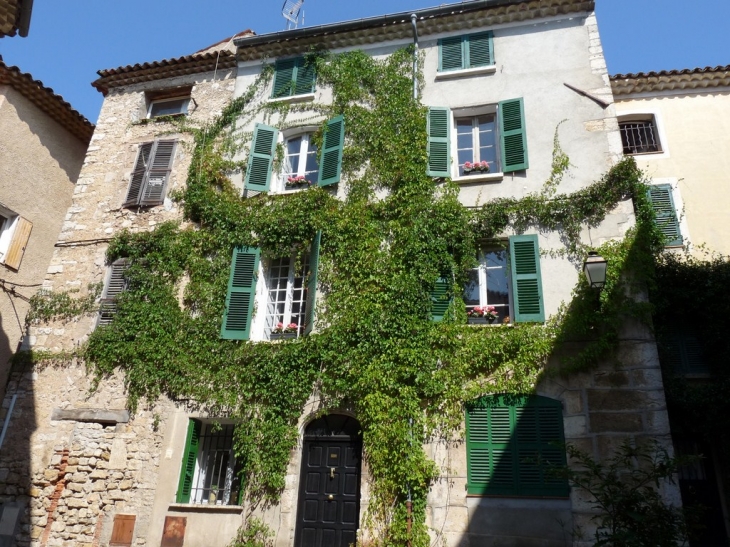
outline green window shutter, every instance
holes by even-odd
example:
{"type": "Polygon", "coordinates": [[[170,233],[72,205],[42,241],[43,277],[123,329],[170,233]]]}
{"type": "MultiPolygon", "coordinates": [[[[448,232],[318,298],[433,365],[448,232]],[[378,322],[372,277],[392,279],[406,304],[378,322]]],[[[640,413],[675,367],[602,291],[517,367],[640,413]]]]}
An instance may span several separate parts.
{"type": "Polygon", "coordinates": [[[439,71],[443,71],[456,70],[464,68],[464,37],[461,36],[439,39],[439,71]]]}
{"type": "Polygon", "coordinates": [[[522,235],[509,238],[512,290],[514,298],[514,322],[544,322],[545,318],[543,296],[541,283],[540,260],[537,235],[522,235]]]}
{"type": "Polygon", "coordinates": [[[185,448],[183,454],[180,478],[177,493],[177,503],[189,503],[192,489],[201,429],[201,421],[190,419],[187,432],[185,448]]]}
{"type": "Polygon", "coordinates": [[[326,125],[321,154],[320,159],[318,181],[318,186],[328,186],[340,182],[341,176],[341,168],[344,144],[344,118],[340,115],[328,121],[326,125]]]}
{"type": "Polygon", "coordinates": [[[566,465],[561,402],[540,396],[499,395],[484,397],[467,406],[466,427],[468,493],[479,495],[566,496],[569,492],[567,480],[551,476],[549,468],[566,465]]]}
{"type": "Polygon", "coordinates": [[[523,99],[519,98],[500,102],[498,111],[501,147],[502,172],[506,173],[528,169],[528,162],[527,143],[523,99]]]}
{"type": "Polygon", "coordinates": [[[429,110],[427,123],[428,143],[428,162],[427,175],[435,177],[450,177],[451,160],[450,155],[450,109],[443,107],[430,107],[429,110]]]}
{"type": "Polygon", "coordinates": [[[433,322],[439,322],[443,320],[451,303],[451,299],[449,296],[449,280],[445,277],[439,277],[436,281],[433,289],[431,293],[432,308],[431,313],[433,322]]]}
{"type": "Polygon", "coordinates": [[[154,143],[143,143],[139,148],[133,171],[131,176],[129,188],[123,205],[126,206],[138,204],[145,178],[154,143]]]}
{"type": "Polygon", "coordinates": [[[667,184],[661,184],[659,185],[652,185],[648,191],[648,195],[653,207],[655,213],[657,225],[665,237],[664,246],[675,246],[684,244],[680,229],[675,207],[673,202],[671,185],[667,184]]]}
{"type": "Polygon", "coordinates": [[[321,239],[321,229],[317,233],[312,243],[309,261],[309,278],[307,284],[306,309],[304,335],[310,334],[313,328],[315,316],[316,295],[319,260],[319,255],[321,239]]]}
{"type": "Polygon", "coordinates": [[[298,58],[288,59],[276,62],[274,69],[274,78],[271,98],[278,98],[292,96],[294,89],[294,83],[296,67],[298,58]]]}
{"type": "Polygon", "coordinates": [[[222,324],[221,337],[225,339],[248,340],[250,335],[251,320],[254,306],[260,252],[258,248],[242,247],[234,249],[233,254],[224,314],[222,324]]]}
{"type": "Polygon", "coordinates": [[[467,36],[468,40],[465,43],[465,48],[469,54],[465,56],[468,60],[466,68],[474,68],[484,66],[489,66],[495,64],[493,53],[493,36],[492,32],[486,32],[467,36]]]}
{"type": "Polygon", "coordinates": [[[244,187],[245,191],[266,192],[269,190],[273,164],[277,141],[278,133],[278,129],[262,124],[256,124],[254,131],[249,157],[248,166],[245,177],[244,187]]]}
{"type": "Polygon", "coordinates": [[[106,325],[111,323],[117,311],[117,296],[126,289],[128,284],[125,273],[130,264],[128,259],[124,258],[117,260],[111,264],[109,275],[100,303],[99,318],[98,316],[97,325],[106,325]]]}
{"type": "Polygon", "coordinates": [[[176,141],[172,140],[161,140],[154,143],[154,147],[151,153],[151,157],[142,195],[139,204],[145,206],[161,204],[164,200],[165,192],[173,162],[175,149],[176,141]]]}
{"type": "Polygon", "coordinates": [[[297,59],[296,63],[294,81],[294,95],[306,94],[314,92],[315,78],[315,67],[313,63],[308,63],[303,57],[297,59]]]}

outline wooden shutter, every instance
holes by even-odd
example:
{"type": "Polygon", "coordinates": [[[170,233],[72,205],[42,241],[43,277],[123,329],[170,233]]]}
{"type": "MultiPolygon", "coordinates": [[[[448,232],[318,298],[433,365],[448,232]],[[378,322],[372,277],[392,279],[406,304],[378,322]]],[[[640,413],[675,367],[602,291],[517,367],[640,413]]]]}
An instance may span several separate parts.
{"type": "Polygon", "coordinates": [[[128,259],[120,259],[111,264],[109,271],[108,277],[100,303],[100,313],[98,321],[98,325],[105,325],[110,324],[117,310],[117,304],[116,302],[117,296],[127,288],[127,281],[124,274],[129,265],[128,259]]]}
{"type": "Polygon", "coordinates": [[[7,267],[18,270],[22,260],[32,229],[32,223],[28,220],[22,217],[18,217],[4,262],[7,267]]]}
{"type": "Polygon", "coordinates": [[[140,201],[140,205],[145,206],[159,205],[163,202],[166,188],[173,162],[176,140],[161,140],[155,142],[151,155],[142,193],[140,201]]]}
{"type": "Polygon", "coordinates": [[[509,242],[512,288],[514,299],[513,305],[515,322],[544,322],[545,318],[543,298],[541,283],[540,261],[537,235],[523,235],[510,237],[509,242]]]}
{"type": "Polygon", "coordinates": [[[318,274],[319,259],[319,255],[321,240],[321,230],[317,232],[312,244],[309,261],[309,276],[307,284],[306,309],[304,335],[310,334],[313,328],[315,316],[316,295],[318,274]]]}
{"type": "Polygon", "coordinates": [[[248,191],[263,192],[268,192],[270,185],[272,170],[278,135],[278,129],[262,124],[256,124],[254,131],[244,185],[244,189],[248,191]]]}
{"type": "Polygon", "coordinates": [[[527,169],[529,165],[528,160],[526,130],[525,123],[523,99],[519,98],[500,102],[498,111],[500,132],[502,169],[504,173],[527,169]]]}
{"type": "Polygon", "coordinates": [[[468,64],[467,68],[472,68],[484,66],[489,66],[495,64],[493,53],[493,34],[490,32],[469,35],[464,47],[469,53],[465,56],[468,60],[468,64]]]}
{"type": "Polygon", "coordinates": [[[179,484],[177,494],[177,503],[189,503],[190,501],[196,464],[201,428],[201,421],[190,419],[187,431],[186,442],[183,454],[179,484]]]}
{"type": "Polygon", "coordinates": [[[665,365],[676,374],[682,375],[693,374],[710,374],[710,368],[705,358],[702,344],[694,332],[688,332],[679,327],[673,327],[670,332],[666,342],[662,344],[662,351],[661,356],[665,365]]]}
{"type": "Polygon", "coordinates": [[[675,246],[684,244],[680,229],[675,207],[673,202],[671,185],[667,184],[651,185],[648,192],[648,196],[652,204],[655,213],[657,225],[665,237],[664,246],[675,246]]]}
{"type": "Polygon", "coordinates": [[[341,168],[344,144],[344,117],[340,115],[328,121],[326,125],[319,165],[318,186],[328,186],[340,182],[341,176],[341,168]]]}
{"type": "Polygon", "coordinates": [[[429,107],[427,127],[428,139],[428,162],[427,175],[435,177],[450,177],[450,169],[451,165],[450,152],[450,109],[443,107],[429,107]]]}
{"type": "Polygon", "coordinates": [[[290,96],[293,92],[295,72],[298,58],[276,61],[275,68],[272,92],[272,98],[278,98],[290,96]]]}
{"type": "Polygon", "coordinates": [[[221,337],[225,339],[248,340],[250,335],[251,320],[253,312],[260,254],[259,248],[242,247],[234,249],[221,332],[221,337]]]}
{"type": "Polygon", "coordinates": [[[483,398],[467,406],[466,419],[468,494],[540,496],[567,496],[569,491],[567,481],[552,476],[550,468],[566,465],[561,402],[543,397],[512,395],[500,395],[483,398]]]}
{"type": "Polygon", "coordinates": [[[456,70],[464,68],[464,56],[463,52],[464,48],[464,37],[458,36],[439,40],[439,71],[443,71],[456,70]]]}
{"type": "Polygon", "coordinates": [[[131,546],[132,544],[134,528],[136,519],[136,515],[123,515],[117,514],[114,517],[111,539],[109,545],[111,547],[131,546]]]}
{"type": "Polygon", "coordinates": [[[451,303],[451,299],[449,296],[449,282],[448,278],[442,276],[437,279],[431,294],[432,307],[431,311],[432,321],[437,322],[442,321],[448,310],[451,303]]]}
{"type": "Polygon", "coordinates": [[[314,92],[315,76],[315,67],[313,63],[308,63],[304,57],[297,59],[294,78],[294,95],[306,94],[314,92]]]}
{"type": "Polygon", "coordinates": [[[154,143],[145,143],[139,146],[138,152],[127,193],[123,206],[138,205],[147,170],[154,143]]]}

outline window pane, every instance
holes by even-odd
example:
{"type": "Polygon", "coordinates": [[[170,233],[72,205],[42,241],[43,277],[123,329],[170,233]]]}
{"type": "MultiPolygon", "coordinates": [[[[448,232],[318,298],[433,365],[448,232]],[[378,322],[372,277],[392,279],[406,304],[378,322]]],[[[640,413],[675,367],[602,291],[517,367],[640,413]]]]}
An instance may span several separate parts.
{"type": "Polygon", "coordinates": [[[305,173],[306,178],[312,182],[317,182],[318,178],[318,172],[319,168],[317,158],[317,147],[310,141],[306,160],[305,173]]]}
{"type": "Polygon", "coordinates": [[[464,296],[463,296],[466,306],[471,307],[480,305],[479,284],[478,269],[474,269],[469,272],[468,281],[464,288],[464,296]]]}
{"type": "Polygon", "coordinates": [[[472,118],[456,119],[457,147],[457,152],[459,167],[459,176],[465,175],[463,168],[465,162],[473,162],[475,159],[473,122],[472,118]]]}
{"type": "Polygon", "coordinates": [[[485,115],[477,118],[479,141],[479,161],[488,161],[491,173],[497,171],[496,157],[496,143],[495,120],[494,115],[485,115]]]}
{"type": "Polygon", "coordinates": [[[285,164],[286,166],[286,171],[288,171],[284,174],[288,176],[297,174],[299,169],[301,147],[302,145],[302,136],[287,140],[285,164]]]}
{"type": "Polygon", "coordinates": [[[501,322],[509,315],[509,282],[507,272],[507,252],[503,249],[487,251],[484,256],[484,261],[486,269],[487,294],[487,300],[486,305],[495,306],[497,309],[498,321],[501,322]]]}
{"type": "Polygon", "coordinates": [[[186,107],[188,99],[184,98],[185,99],[180,99],[167,101],[153,102],[150,111],[150,117],[179,114],[187,111],[186,107]]]}

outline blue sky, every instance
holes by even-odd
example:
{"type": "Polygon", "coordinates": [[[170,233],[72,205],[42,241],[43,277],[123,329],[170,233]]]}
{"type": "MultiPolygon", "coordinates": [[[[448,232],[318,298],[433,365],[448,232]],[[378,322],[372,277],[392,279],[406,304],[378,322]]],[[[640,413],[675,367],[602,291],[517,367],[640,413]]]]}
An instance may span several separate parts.
{"type": "MultiPolygon", "coordinates": [[[[89,85],[96,77],[96,70],[157,60],[189,54],[248,28],[260,34],[283,30],[285,22],[280,13],[283,0],[254,1],[250,0],[123,0],[35,0],[29,37],[0,38],[0,52],[6,64],[18,66],[56,91],[93,122],[97,119],[103,96],[89,85]]],[[[597,0],[597,13],[604,50],[610,74],[655,70],[689,68],[730,64],[730,32],[726,29],[730,16],[730,0],[597,0]]],[[[363,3],[338,0],[305,0],[305,27],[430,7],[438,4],[437,0],[369,0],[363,3]]]]}

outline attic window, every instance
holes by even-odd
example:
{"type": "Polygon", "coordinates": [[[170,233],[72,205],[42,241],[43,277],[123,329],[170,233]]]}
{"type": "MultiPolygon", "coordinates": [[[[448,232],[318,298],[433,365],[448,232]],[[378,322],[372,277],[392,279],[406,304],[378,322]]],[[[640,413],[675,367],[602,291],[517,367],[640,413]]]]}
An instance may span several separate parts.
{"type": "Polygon", "coordinates": [[[187,87],[177,88],[153,92],[148,92],[146,96],[148,108],[147,117],[152,118],[167,116],[184,115],[188,113],[188,107],[191,97],[192,87],[188,86],[187,87]]]}

